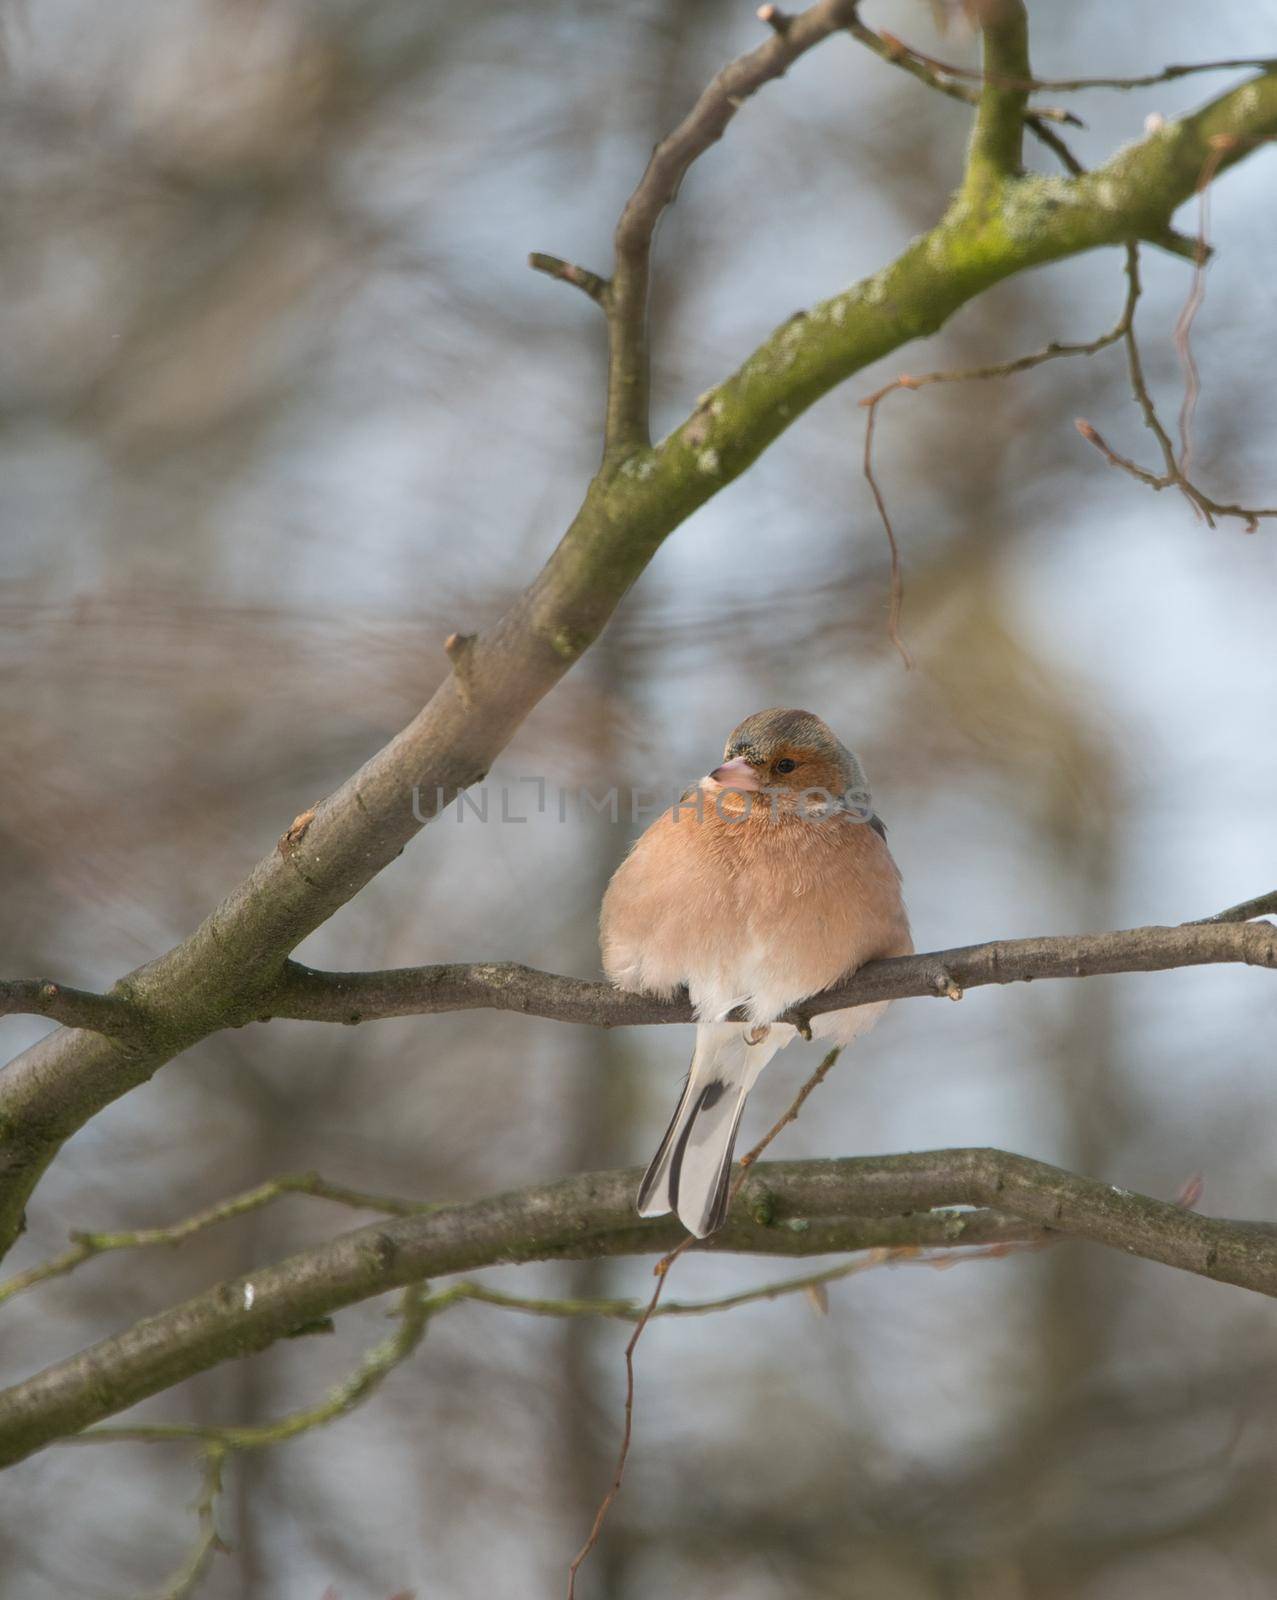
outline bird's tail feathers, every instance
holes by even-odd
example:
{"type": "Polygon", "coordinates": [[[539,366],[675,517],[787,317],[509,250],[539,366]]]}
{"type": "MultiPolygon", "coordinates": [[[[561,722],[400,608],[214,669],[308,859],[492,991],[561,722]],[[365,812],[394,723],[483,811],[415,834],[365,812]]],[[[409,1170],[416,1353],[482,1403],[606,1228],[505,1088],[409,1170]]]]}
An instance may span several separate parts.
{"type": "Polygon", "coordinates": [[[697,1027],[697,1042],[684,1091],[659,1148],[640,1186],[636,1207],[642,1216],[656,1216],[674,1209],[686,1227],[699,1238],[715,1231],[725,1219],[735,1139],[747,1096],[762,1069],[793,1033],[791,1029],[776,1025],[757,1044],[748,1043],[749,1026],[738,1023],[708,1023],[697,1027]]]}

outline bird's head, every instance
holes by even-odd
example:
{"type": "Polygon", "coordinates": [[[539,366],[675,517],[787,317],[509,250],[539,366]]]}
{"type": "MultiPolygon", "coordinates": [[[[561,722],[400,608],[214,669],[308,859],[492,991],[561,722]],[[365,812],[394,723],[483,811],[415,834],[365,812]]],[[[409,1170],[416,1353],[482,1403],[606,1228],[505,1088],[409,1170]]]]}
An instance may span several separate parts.
{"type": "Polygon", "coordinates": [[[790,794],[797,796],[806,791],[822,791],[838,800],[852,795],[867,798],[865,774],[856,756],[842,744],[823,721],[808,711],[777,708],[759,712],[742,721],[729,737],[724,750],[724,762],[709,775],[722,788],[790,794]]]}

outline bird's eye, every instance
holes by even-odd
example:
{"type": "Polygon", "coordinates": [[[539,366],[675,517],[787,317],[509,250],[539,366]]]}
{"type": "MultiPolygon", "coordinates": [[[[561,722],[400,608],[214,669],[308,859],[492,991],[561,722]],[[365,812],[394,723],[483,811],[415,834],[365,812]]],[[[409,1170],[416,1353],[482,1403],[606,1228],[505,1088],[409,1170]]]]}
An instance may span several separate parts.
{"type": "Polygon", "coordinates": [[[799,763],[791,759],[785,758],[776,763],[776,772],[783,774],[787,774],[793,772],[799,763]]]}

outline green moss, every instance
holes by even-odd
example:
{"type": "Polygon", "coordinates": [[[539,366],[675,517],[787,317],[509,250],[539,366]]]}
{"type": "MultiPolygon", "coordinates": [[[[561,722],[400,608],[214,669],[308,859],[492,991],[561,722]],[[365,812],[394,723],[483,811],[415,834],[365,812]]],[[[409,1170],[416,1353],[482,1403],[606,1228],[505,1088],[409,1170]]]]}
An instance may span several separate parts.
{"type": "Polygon", "coordinates": [[[771,1191],[764,1188],[749,1197],[750,1215],[759,1226],[770,1228],[776,1223],[776,1209],[775,1198],[771,1191]]]}
{"type": "Polygon", "coordinates": [[[584,653],[592,642],[593,635],[584,630],[564,626],[555,630],[551,636],[551,644],[558,655],[568,660],[574,660],[584,653]]]}

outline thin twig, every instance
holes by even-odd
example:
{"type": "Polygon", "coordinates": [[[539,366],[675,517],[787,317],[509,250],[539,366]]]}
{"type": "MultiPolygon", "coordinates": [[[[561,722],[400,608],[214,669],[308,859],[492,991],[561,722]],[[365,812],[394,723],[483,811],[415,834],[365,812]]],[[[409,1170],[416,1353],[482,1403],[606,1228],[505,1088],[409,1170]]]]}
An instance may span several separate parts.
{"type": "Polygon", "coordinates": [[[1052,342],[1041,350],[1002,362],[973,368],[934,371],[917,376],[902,375],[857,403],[870,410],[892,393],[902,389],[913,391],[935,384],[971,380],[984,380],[1014,375],[1034,368],[1053,359],[1093,354],[1121,340],[1131,324],[1139,291],[1138,279],[1131,286],[1130,280],[1120,316],[1111,329],[1091,341],[1071,343],[1052,342]]]}
{"type": "MultiPolygon", "coordinates": [[[[1005,1236],[984,1244],[930,1247],[916,1244],[875,1246],[849,1262],[811,1274],[770,1282],[726,1296],[705,1301],[663,1301],[648,1313],[648,1303],[625,1299],[552,1299],[511,1295],[471,1281],[456,1285],[446,1291],[458,1301],[472,1301],[508,1311],[549,1318],[591,1317],[634,1323],[647,1314],[653,1319],[708,1316],[818,1288],[878,1267],[909,1263],[939,1267],[1000,1255],[1014,1249],[1036,1248],[1056,1238],[1045,1230],[1017,1224],[990,1211],[985,1213],[990,1225],[1005,1236]]],[[[966,1233],[975,1212],[951,1213],[962,1217],[966,1233]]],[[[939,1227],[945,1226],[944,1214],[934,1213],[939,1227]]]]}
{"type": "Polygon", "coordinates": [[[1192,422],[1200,389],[1199,371],[1191,348],[1192,326],[1205,297],[1206,279],[1205,271],[1210,251],[1208,236],[1211,186],[1222,160],[1235,141],[1229,136],[1217,137],[1214,148],[1204,164],[1197,185],[1199,212],[1192,277],[1189,292],[1174,329],[1173,341],[1185,373],[1185,389],[1179,415],[1180,448],[1177,471],[1186,479],[1189,474],[1192,422]]]}
{"type": "Polygon", "coordinates": [[[201,1494],[196,1507],[200,1529],[190,1555],[156,1600],[182,1600],[192,1592],[213,1552],[226,1548],[216,1532],[216,1503],[221,1491],[223,1463],[231,1454],[278,1445],[345,1415],[366,1398],[418,1347],[430,1318],[439,1307],[443,1297],[429,1298],[423,1284],[407,1286],[400,1301],[397,1331],[366,1354],[356,1370],[316,1405],[289,1413],[269,1423],[232,1426],[191,1424],[145,1424],[119,1427],[99,1426],[58,1442],[75,1445],[126,1442],[159,1443],[200,1440],[205,1467],[201,1494]]]}
{"type": "Polygon", "coordinates": [[[608,280],[585,268],[541,252],[531,252],[527,262],[532,269],[579,288],[600,306],[606,308],[609,288],[608,280]]]}
{"type": "Polygon", "coordinates": [[[93,993],[48,980],[31,979],[27,980],[0,980],[0,1015],[23,1014],[42,1016],[72,1028],[84,1028],[117,1038],[129,1039],[143,1032],[141,1016],[128,1000],[118,995],[93,993]]]}
{"type": "MultiPolygon", "coordinates": [[[[927,86],[965,105],[973,106],[979,103],[979,90],[946,77],[942,70],[934,70],[891,33],[876,33],[858,20],[847,31],[859,42],[887,63],[900,68],[927,86]]],[[[1081,176],[1086,169],[1051,123],[1085,126],[1081,119],[1061,108],[1027,107],[1022,114],[1025,127],[1053,153],[1071,176],[1081,176]]],[[[1194,240],[1181,234],[1169,225],[1148,232],[1145,242],[1190,262],[1196,260],[1197,248],[1194,240]]]]}
{"type": "MultiPolygon", "coordinates": [[[[1076,419],[1075,426],[1080,435],[1100,451],[1108,462],[1158,492],[1172,486],[1182,494],[1197,515],[1213,528],[1219,518],[1234,518],[1245,522],[1247,532],[1255,532],[1260,519],[1277,517],[1277,508],[1252,508],[1215,501],[1185,475],[1170,436],[1159,417],[1145,375],[1133,318],[1124,335],[1130,386],[1146,427],[1153,434],[1163,461],[1163,473],[1153,472],[1113,449],[1087,419],[1076,419]]],[[[1127,246],[1127,273],[1138,294],[1138,248],[1133,244],[1127,246]]],[[[1234,141],[1228,140],[1214,156],[1215,166],[1231,152],[1234,141]]],[[[1185,402],[1196,394],[1196,368],[1192,368],[1185,402]]],[[[1186,428],[1191,416],[1191,407],[1181,413],[1181,423],[1186,428]]]]}
{"type": "Polygon", "coordinates": [[[1206,918],[1198,919],[1187,925],[1194,926],[1223,923],[1237,923],[1277,914],[1277,890],[1274,890],[1227,908],[1206,918]]]}
{"type": "Polygon", "coordinates": [[[675,1260],[698,1241],[690,1234],[658,1261],[653,1269],[656,1280],[651,1296],[639,1316],[624,1351],[626,1382],[623,1432],[611,1482],[598,1506],[588,1537],[568,1565],[567,1600],[575,1600],[577,1574],[597,1543],[609,1511],[621,1490],[632,1439],[635,1396],[634,1358],[637,1345],[646,1327],[655,1314],[671,1268],[675,1260]]]}
{"type": "Polygon", "coordinates": [[[772,28],[771,36],[761,45],[724,67],[712,80],[679,125],[657,145],[643,175],[620,215],[615,234],[615,262],[608,299],[609,343],[609,383],[605,437],[608,454],[620,459],[650,444],[649,407],[650,371],[648,308],[652,242],[658,220],[674,199],[691,164],[722,137],[739,108],[765,84],[783,75],[801,55],[854,22],[858,0],[821,0],[793,17],[764,18],[772,28]]]}
{"type": "Polygon", "coordinates": [[[1047,79],[1034,76],[1017,76],[986,72],[978,68],[967,68],[935,58],[905,43],[894,35],[883,30],[880,37],[891,51],[947,78],[1023,91],[1080,92],[1093,89],[1126,90],[1153,86],[1187,76],[1204,72],[1249,69],[1270,71],[1277,67],[1277,58],[1235,58],[1167,66],[1156,73],[1127,77],[1090,77],[1071,79],[1047,79]]]}
{"type": "Polygon", "coordinates": [[[903,640],[900,629],[900,621],[903,604],[903,577],[898,540],[880,487],[873,469],[873,442],[876,423],[877,402],[881,397],[880,393],[868,406],[862,458],[862,469],[870,489],[887,537],[890,560],[890,595],[888,615],[888,637],[900,655],[907,671],[913,667],[913,658],[903,640]]]}
{"type": "MultiPolygon", "coordinates": [[[[1128,359],[1128,372],[1132,390],[1146,426],[1156,439],[1166,468],[1166,485],[1175,484],[1199,513],[1202,509],[1196,500],[1191,486],[1179,475],[1172,441],[1160,421],[1144,373],[1138,340],[1133,325],[1127,330],[1124,342],[1128,359]]],[[[1137,257],[1128,252],[1128,274],[1137,280],[1139,272],[1137,257]]]]}
{"type": "MultiPolygon", "coordinates": [[[[611,1483],[599,1505],[588,1537],[568,1567],[567,1600],[575,1600],[575,1588],[578,1571],[597,1543],[607,1516],[622,1487],[632,1437],[635,1392],[634,1353],[644,1330],[655,1315],[673,1263],[685,1252],[701,1242],[690,1234],[655,1265],[656,1284],[625,1348],[626,1390],[623,1433],[611,1483]]],[[[838,1058],[841,1049],[835,1048],[829,1052],[801,1089],[789,1108],[756,1145],[739,1160],[740,1171],[732,1187],[728,1203],[729,1214],[749,1176],[749,1169],[784,1128],[797,1117],[807,1098],[824,1079],[838,1058]]]]}
{"type": "Polygon", "coordinates": [[[1080,418],[1075,420],[1075,427],[1078,433],[1101,453],[1110,464],[1124,471],[1155,490],[1159,491],[1171,485],[1176,480],[1168,475],[1159,475],[1141,467],[1130,459],[1113,450],[1099,432],[1088,420],[1080,418]]]}
{"type": "Polygon", "coordinates": [[[795,1121],[807,1099],[824,1080],[835,1064],[841,1053],[841,1047],[835,1047],[826,1054],[819,1065],[804,1084],[787,1110],[753,1147],[739,1161],[741,1170],[732,1189],[729,1201],[729,1210],[739,1196],[749,1174],[749,1170],[786,1126],[795,1121]]]}
{"type": "Polygon", "coordinates": [[[213,1225],[257,1211],[288,1194],[303,1194],[362,1210],[405,1216],[430,1210],[432,1205],[391,1196],[366,1193],[330,1183],[317,1173],[283,1175],[195,1213],[170,1226],[111,1232],[73,1231],[71,1245],[62,1253],[0,1282],[0,1303],[52,1278],[63,1276],[94,1256],[123,1249],[177,1246],[213,1225]]]}
{"type": "MultiPolygon", "coordinates": [[[[864,440],[862,468],[887,536],[891,559],[891,598],[887,633],[908,668],[914,663],[900,635],[899,624],[903,601],[903,587],[898,541],[873,464],[873,448],[878,406],[891,394],[900,390],[917,390],[935,384],[972,380],[980,381],[1011,376],[1058,358],[1095,354],[1123,338],[1131,326],[1139,293],[1139,276],[1128,273],[1128,288],[1121,314],[1112,328],[1092,341],[1077,343],[1050,342],[1043,350],[998,363],[973,368],[934,371],[918,376],[902,375],[858,402],[867,412],[864,440]]],[[[1130,245],[1127,258],[1136,249],[1130,245]]]]}
{"type": "Polygon", "coordinates": [[[153,1596],[153,1600],[184,1600],[194,1592],[214,1554],[227,1549],[217,1530],[216,1515],[217,1503],[222,1490],[222,1475],[227,1449],[219,1443],[211,1442],[201,1452],[202,1469],[200,1490],[193,1507],[197,1520],[197,1532],[189,1553],[162,1589],[153,1596]]]}
{"type": "MultiPolygon", "coordinates": [[[[855,40],[887,63],[898,67],[937,92],[968,106],[977,105],[979,92],[932,69],[891,34],[875,32],[857,18],[847,30],[855,40]]],[[[1023,119],[1026,127],[1075,174],[1083,169],[1050,124],[1054,123],[1082,127],[1081,119],[1066,109],[1055,107],[1037,107],[1024,110],[1023,119]]]]}

